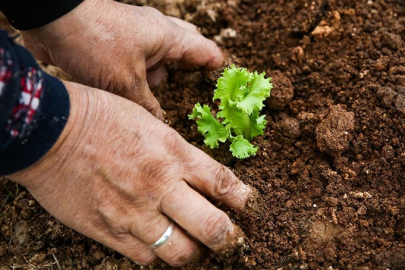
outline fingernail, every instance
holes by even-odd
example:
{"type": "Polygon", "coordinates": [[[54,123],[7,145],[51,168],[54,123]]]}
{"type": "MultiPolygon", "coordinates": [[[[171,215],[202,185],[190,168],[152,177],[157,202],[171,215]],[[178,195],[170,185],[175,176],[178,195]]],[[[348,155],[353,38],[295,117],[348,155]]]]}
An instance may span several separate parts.
{"type": "Polygon", "coordinates": [[[160,120],[165,122],[165,118],[163,117],[167,114],[166,113],[164,110],[160,109],[156,112],[155,117],[160,120]]]}
{"type": "Polygon", "coordinates": [[[225,243],[214,250],[217,255],[222,258],[226,258],[237,252],[238,252],[245,247],[245,235],[243,231],[236,225],[232,224],[232,228],[229,230],[225,243]]]}
{"type": "Polygon", "coordinates": [[[240,183],[240,187],[239,188],[236,192],[236,197],[238,201],[237,206],[238,204],[237,210],[243,211],[245,209],[253,194],[253,189],[249,186],[243,183],[244,182],[238,182],[240,183]]]}
{"type": "Polygon", "coordinates": [[[245,215],[250,216],[250,217],[255,216],[255,217],[260,216],[266,211],[267,207],[267,206],[263,200],[259,193],[255,188],[249,187],[250,191],[249,197],[246,200],[244,209],[242,210],[245,215]]]}

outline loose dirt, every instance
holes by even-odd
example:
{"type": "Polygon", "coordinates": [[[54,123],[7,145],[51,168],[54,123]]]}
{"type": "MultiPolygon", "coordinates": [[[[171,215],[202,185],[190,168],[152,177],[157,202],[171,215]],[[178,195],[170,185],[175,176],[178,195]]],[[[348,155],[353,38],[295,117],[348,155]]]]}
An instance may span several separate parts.
{"type": "MultiPolygon", "coordinates": [[[[246,244],[238,253],[226,258],[216,256],[207,250],[198,262],[183,269],[357,269],[405,269],[405,41],[405,1],[381,0],[324,0],[273,0],[204,0],[151,1],[139,0],[126,3],[154,6],[166,14],[180,17],[197,25],[203,34],[216,41],[223,50],[229,64],[246,67],[251,71],[265,72],[273,76],[274,90],[264,110],[268,123],[264,134],[253,141],[260,149],[255,157],[244,160],[236,160],[226,151],[226,146],[212,150],[203,145],[203,139],[194,122],[188,120],[187,116],[196,102],[214,105],[211,100],[216,79],[221,72],[183,72],[170,67],[168,81],[153,90],[167,113],[170,125],[192,144],[200,148],[220,162],[230,167],[240,179],[257,189],[262,208],[242,213],[220,206],[246,234],[246,244]]],[[[93,269],[172,269],[163,263],[150,267],[139,267],[120,255],[64,226],[45,212],[23,188],[3,179],[0,188],[0,269],[93,269]]]]}

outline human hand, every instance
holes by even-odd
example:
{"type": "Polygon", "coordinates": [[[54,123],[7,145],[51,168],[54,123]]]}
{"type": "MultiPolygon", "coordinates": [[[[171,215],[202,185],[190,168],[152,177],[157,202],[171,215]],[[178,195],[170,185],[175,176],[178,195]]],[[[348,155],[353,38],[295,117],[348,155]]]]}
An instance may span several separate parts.
{"type": "Polygon", "coordinates": [[[86,0],[72,11],[57,20],[42,27],[27,31],[21,31],[25,45],[33,53],[36,58],[59,67],[82,83],[118,94],[141,105],[158,117],[162,119],[162,111],[158,102],[151,92],[148,83],[157,84],[165,74],[165,63],[169,61],[175,61],[181,69],[193,66],[206,66],[209,70],[222,66],[223,56],[215,43],[203,37],[194,25],[178,19],[165,16],[155,9],[148,7],[140,7],[123,4],[110,0],[86,0]]]}
{"type": "Polygon", "coordinates": [[[226,214],[215,207],[200,194],[206,195],[231,207],[242,210],[251,194],[251,189],[236,178],[231,171],[185,141],[178,133],[155,118],[143,108],[123,98],[78,84],[65,82],[71,101],[71,110],[67,124],[56,144],[52,148],[42,159],[27,169],[8,176],[11,179],[25,186],[44,208],[66,225],[103,244],[114,249],[138,263],[143,264],[150,264],[159,257],[171,265],[178,266],[189,262],[201,252],[200,242],[217,252],[229,250],[239,245],[243,234],[238,227],[234,225],[226,214]],[[165,244],[155,249],[149,247],[165,232],[170,222],[169,218],[175,222],[174,232],[165,244]]]}

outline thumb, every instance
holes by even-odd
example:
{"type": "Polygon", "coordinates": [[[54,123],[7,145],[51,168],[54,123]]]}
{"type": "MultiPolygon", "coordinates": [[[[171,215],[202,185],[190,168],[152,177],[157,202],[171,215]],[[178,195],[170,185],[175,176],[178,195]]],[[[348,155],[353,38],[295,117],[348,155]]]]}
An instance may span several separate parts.
{"type": "Polygon", "coordinates": [[[171,39],[175,42],[165,57],[165,61],[178,61],[178,66],[182,67],[199,66],[205,66],[209,69],[216,69],[222,67],[224,63],[224,57],[219,47],[213,41],[206,38],[199,33],[193,25],[178,19],[176,20],[171,19],[175,29],[173,29],[173,36],[177,38],[171,39]]]}

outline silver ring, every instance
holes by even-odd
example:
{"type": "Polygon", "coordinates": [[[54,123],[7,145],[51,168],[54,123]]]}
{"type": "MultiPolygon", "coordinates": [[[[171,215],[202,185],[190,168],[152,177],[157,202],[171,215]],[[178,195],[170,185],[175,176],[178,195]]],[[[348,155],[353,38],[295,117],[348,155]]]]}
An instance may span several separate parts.
{"type": "Polygon", "coordinates": [[[173,221],[170,221],[169,227],[167,229],[163,234],[155,243],[150,246],[151,249],[155,249],[161,246],[169,239],[172,234],[174,230],[174,225],[173,221]]]}

